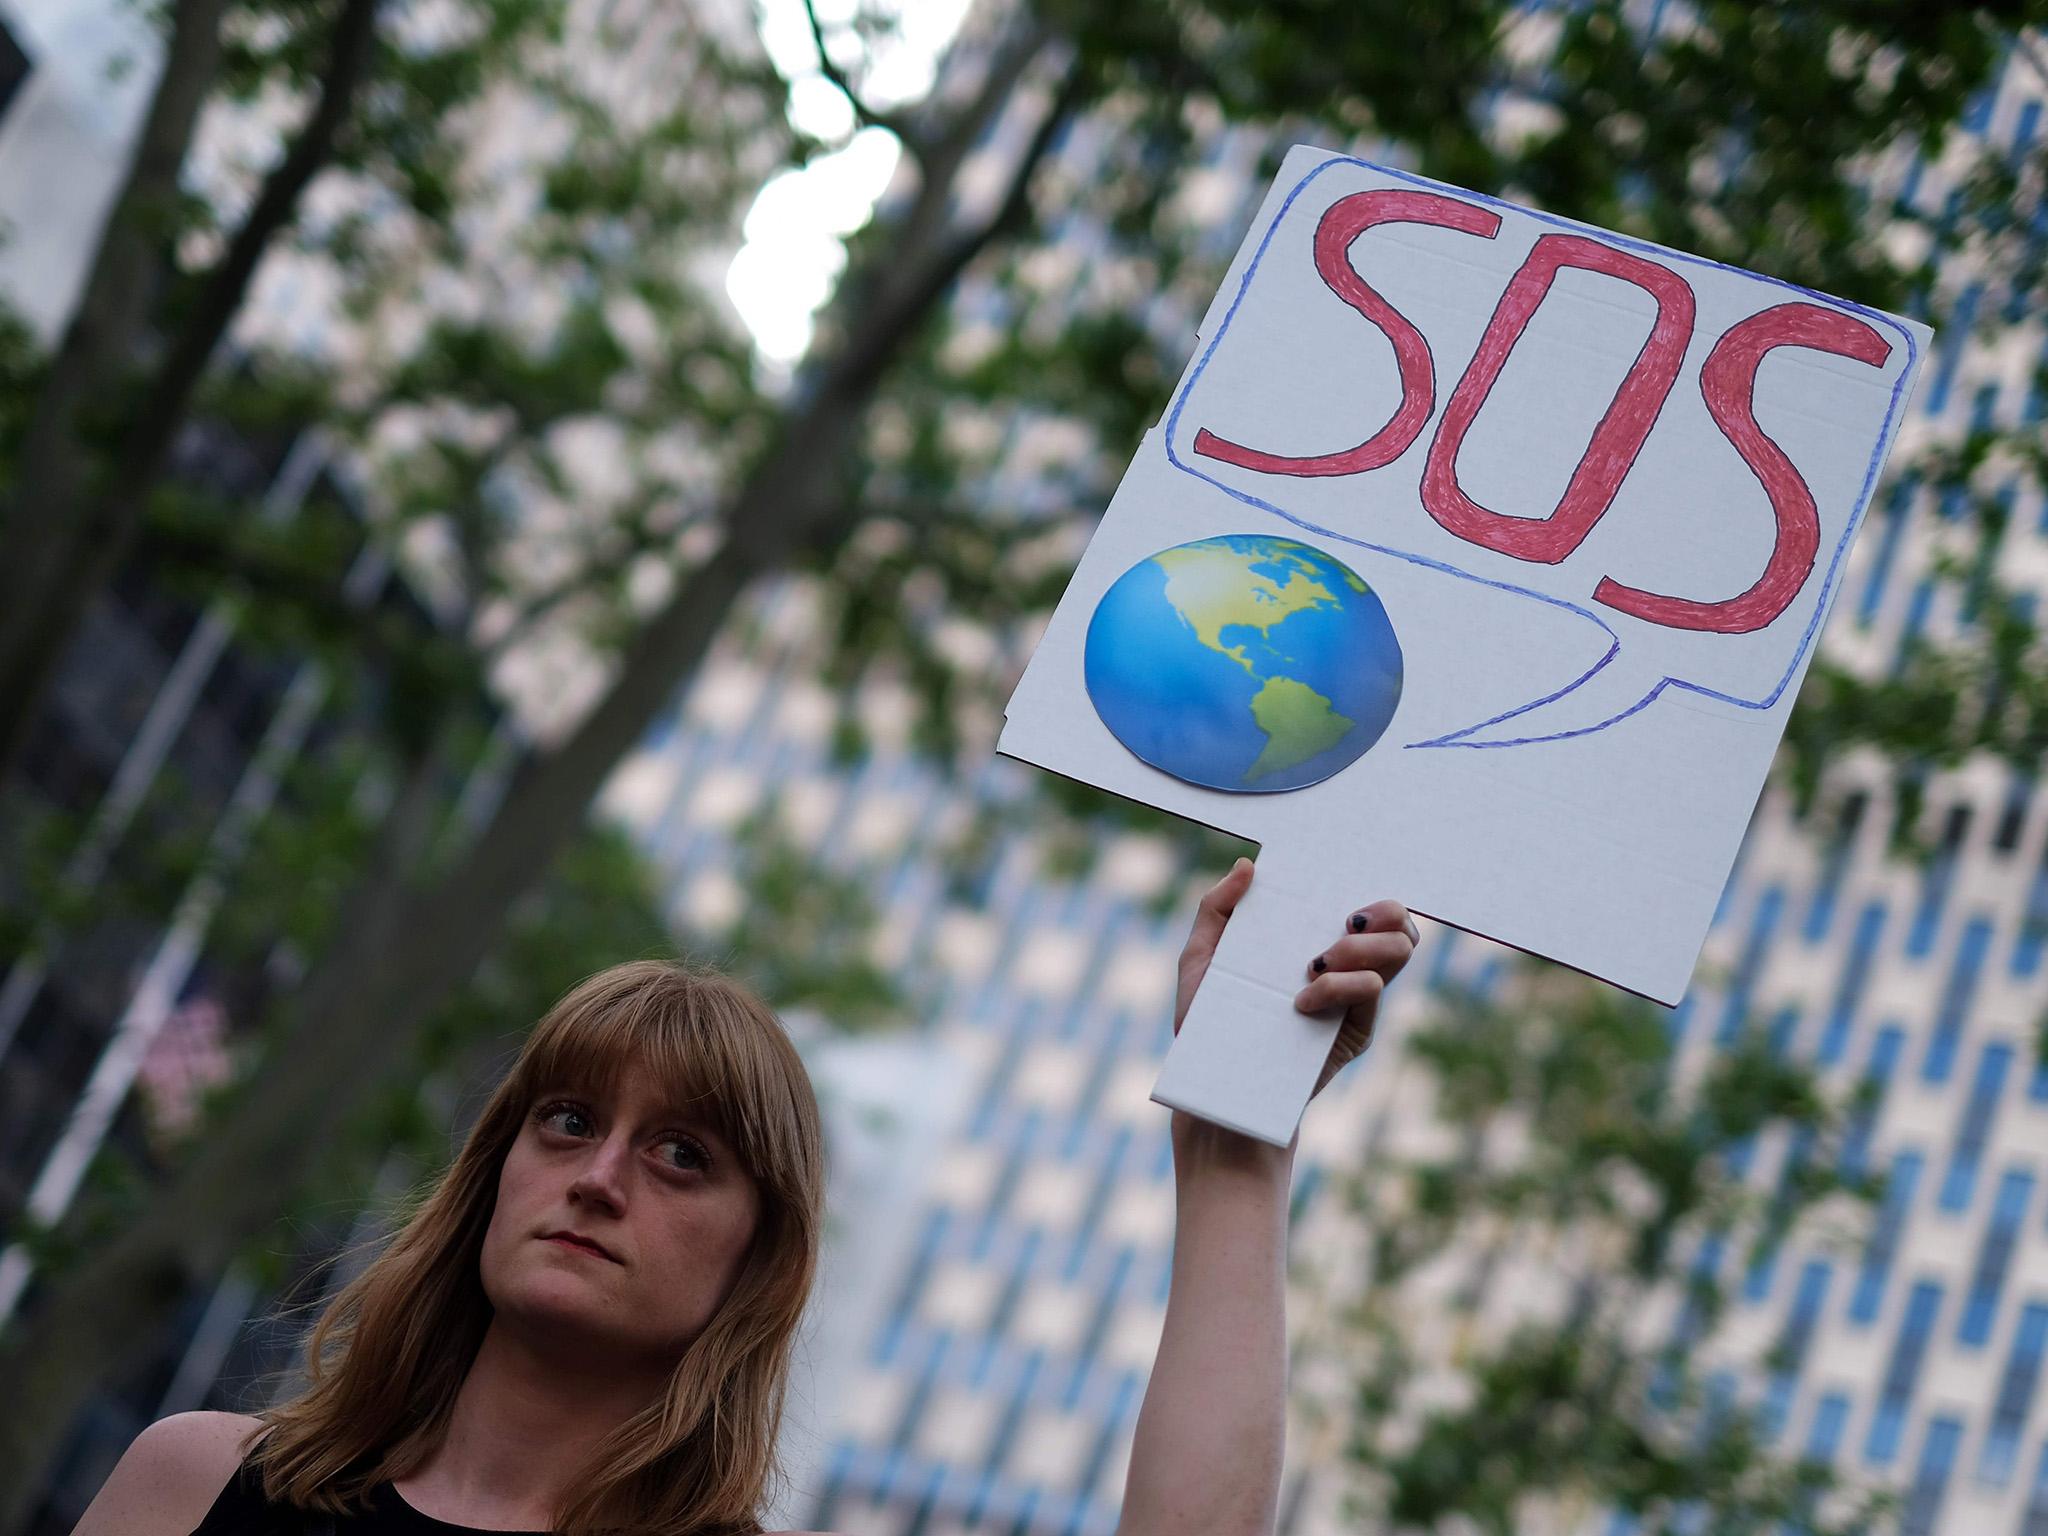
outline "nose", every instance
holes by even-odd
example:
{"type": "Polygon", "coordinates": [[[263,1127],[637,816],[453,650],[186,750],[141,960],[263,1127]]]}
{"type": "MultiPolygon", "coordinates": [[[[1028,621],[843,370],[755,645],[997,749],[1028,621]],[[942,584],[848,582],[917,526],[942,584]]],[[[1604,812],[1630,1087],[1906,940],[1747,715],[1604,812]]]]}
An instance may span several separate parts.
{"type": "Polygon", "coordinates": [[[572,1205],[585,1205],[615,1216],[623,1215],[626,1203],[626,1178],[631,1149],[624,1135],[614,1134],[592,1148],[589,1158],[582,1164],[567,1194],[572,1205]]]}

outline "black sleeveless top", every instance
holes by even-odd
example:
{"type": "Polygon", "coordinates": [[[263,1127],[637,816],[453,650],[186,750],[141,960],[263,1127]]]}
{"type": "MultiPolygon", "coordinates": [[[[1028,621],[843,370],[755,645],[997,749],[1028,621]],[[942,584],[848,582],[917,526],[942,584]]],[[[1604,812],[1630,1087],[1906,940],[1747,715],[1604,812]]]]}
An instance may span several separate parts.
{"type": "Polygon", "coordinates": [[[263,1494],[260,1477],[244,1463],[231,1478],[191,1536],[547,1536],[543,1533],[490,1532],[437,1520],[410,1507],[389,1482],[376,1484],[369,1494],[367,1510],[336,1516],[268,1501],[263,1494]]]}

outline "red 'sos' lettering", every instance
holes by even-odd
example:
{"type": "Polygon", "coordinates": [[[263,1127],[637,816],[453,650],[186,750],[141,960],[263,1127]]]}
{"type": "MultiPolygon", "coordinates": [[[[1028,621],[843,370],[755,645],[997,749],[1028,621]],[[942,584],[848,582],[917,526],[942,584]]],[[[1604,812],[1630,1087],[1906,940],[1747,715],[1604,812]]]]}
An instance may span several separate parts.
{"type": "Polygon", "coordinates": [[[1391,222],[1431,224],[1491,239],[1500,230],[1501,218],[1488,210],[1434,193],[1403,190],[1377,190],[1352,194],[1331,205],[1319,222],[1314,242],[1315,265],[1326,285],[1385,334],[1395,350],[1403,397],[1393,417],[1378,432],[1350,450],[1310,456],[1288,456],[1258,451],[1221,438],[1205,428],[1197,432],[1193,446],[1195,453],[1259,472],[1307,477],[1348,475],[1374,469],[1395,460],[1411,446],[1433,412],[1435,403],[1433,365],[1428,344],[1416,327],[1360,277],[1349,261],[1349,248],[1368,228],[1391,222]]]}
{"type": "Polygon", "coordinates": [[[1594,591],[1595,600],[1647,621],[1676,628],[1723,633],[1746,633],[1767,626],[1793,602],[1813,568],[1820,525],[1812,493],[1787,456],[1757,423],[1754,412],[1754,382],[1763,357],[1780,345],[1811,348],[1881,367],[1890,355],[1890,345],[1873,327],[1849,315],[1808,303],[1790,303],[1767,309],[1735,325],[1721,337],[1702,368],[1700,386],[1712,418],[1765,488],[1777,523],[1777,542],[1761,576],[1746,592],[1721,601],[1700,601],[1650,593],[1603,578],[1594,591]]]}
{"type": "Polygon", "coordinates": [[[1671,269],[1582,236],[1554,234],[1541,236],[1507,287],[1472,360],[1450,398],[1426,459],[1420,494],[1427,511],[1446,530],[1473,543],[1523,560],[1556,564],[1571,554],[1606,511],[1649,433],[1679,371],[1693,329],[1695,302],[1689,283],[1671,269]],[[1561,270],[1565,266],[1593,271],[1634,283],[1656,299],[1657,318],[1650,335],[1596,429],[1555,510],[1545,519],[1499,515],[1479,505],[1457,484],[1456,459],[1464,439],[1514,347],[1561,270]]]}

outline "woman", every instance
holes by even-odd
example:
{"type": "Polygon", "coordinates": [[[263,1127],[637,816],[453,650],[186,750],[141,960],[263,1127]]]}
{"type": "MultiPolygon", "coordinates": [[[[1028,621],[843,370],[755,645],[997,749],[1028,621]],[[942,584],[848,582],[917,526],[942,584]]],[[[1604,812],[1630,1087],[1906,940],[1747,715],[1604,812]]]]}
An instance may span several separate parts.
{"type": "MultiPolygon", "coordinates": [[[[538,1024],[449,1170],[378,1259],[340,1293],[314,1330],[307,1390],[261,1416],[187,1412],[154,1424],[136,1439],[82,1519],[76,1536],[228,1536],[237,1532],[645,1531],[685,1536],[755,1536],[770,1489],[790,1348],[817,1263],[824,1179],[820,1118],[803,1065],[773,1015],[746,991],[714,974],[646,962],[609,969],[574,989],[538,1024]]],[[[1120,1533],[1264,1532],[1273,1522],[1283,1452],[1285,1231],[1293,1147],[1277,1149],[1175,1111],[1172,1121],[1178,1212],[1170,1301],[1135,1435],[1120,1533]]],[[[1310,961],[1300,1009],[1347,1009],[1317,1090],[1368,1044],[1381,988],[1407,963],[1417,932],[1400,905],[1383,901],[1350,916],[1347,933],[1310,961]]],[[[1179,966],[1176,1031],[1253,869],[1245,859],[1204,896],[1179,966]]]]}

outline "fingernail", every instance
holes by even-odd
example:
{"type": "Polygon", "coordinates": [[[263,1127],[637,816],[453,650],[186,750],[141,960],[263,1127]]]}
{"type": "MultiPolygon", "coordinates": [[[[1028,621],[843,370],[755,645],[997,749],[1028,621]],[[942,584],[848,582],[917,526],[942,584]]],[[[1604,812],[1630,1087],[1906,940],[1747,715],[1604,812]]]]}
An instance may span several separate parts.
{"type": "Polygon", "coordinates": [[[1368,920],[1365,914],[1361,912],[1356,912],[1349,917],[1347,925],[1350,932],[1354,934],[1363,933],[1366,929],[1368,920]]]}
{"type": "Polygon", "coordinates": [[[1320,976],[1327,968],[1327,962],[1325,958],[1319,955],[1311,962],[1311,971],[1320,976]]]}

